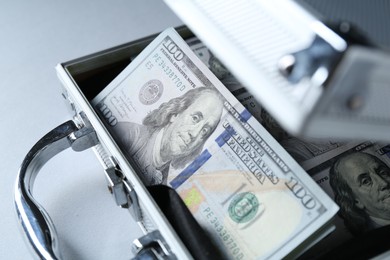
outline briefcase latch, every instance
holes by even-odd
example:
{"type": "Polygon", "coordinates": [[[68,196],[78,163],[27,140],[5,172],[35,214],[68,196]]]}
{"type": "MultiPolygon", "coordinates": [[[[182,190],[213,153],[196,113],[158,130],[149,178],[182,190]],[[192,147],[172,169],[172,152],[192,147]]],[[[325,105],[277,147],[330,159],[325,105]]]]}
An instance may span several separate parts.
{"type": "Polygon", "coordinates": [[[130,213],[135,221],[139,224],[143,232],[147,234],[137,239],[133,242],[132,250],[135,256],[133,259],[176,259],[175,254],[171,252],[170,248],[159,231],[155,230],[148,233],[143,224],[143,220],[142,211],[136,193],[115,161],[114,157],[109,157],[111,166],[104,170],[105,172],[108,184],[108,189],[113,196],[118,206],[129,209],[130,213]]]}
{"type": "Polygon", "coordinates": [[[141,227],[143,227],[142,222],[143,221],[142,214],[137,195],[133,188],[131,186],[119,167],[115,162],[115,161],[111,156],[112,166],[105,169],[105,173],[108,184],[108,188],[111,194],[113,195],[117,205],[123,208],[129,209],[130,213],[135,221],[139,223],[141,227]]]}
{"type": "Polygon", "coordinates": [[[133,249],[132,247],[133,253],[137,256],[132,260],[151,259],[166,259],[171,260],[176,259],[175,255],[170,251],[168,246],[158,230],[155,230],[140,238],[135,240],[133,244],[133,249]]]}

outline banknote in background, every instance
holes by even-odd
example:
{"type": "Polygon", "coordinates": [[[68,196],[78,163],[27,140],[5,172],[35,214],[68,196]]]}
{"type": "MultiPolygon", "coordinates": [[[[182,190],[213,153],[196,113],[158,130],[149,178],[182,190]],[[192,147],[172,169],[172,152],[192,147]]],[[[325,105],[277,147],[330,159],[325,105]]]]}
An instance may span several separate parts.
{"type": "Polygon", "coordinates": [[[390,145],[368,141],[366,142],[350,142],[301,163],[304,168],[331,198],[341,207],[338,216],[335,220],[336,230],[312,249],[314,255],[318,256],[318,252],[324,252],[326,249],[333,248],[354,237],[365,233],[370,230],[382,227],[390,224],[390,145]]]}
{"type": "Polygon", "coordinates": [[[235,259],[280,258],[284,257],[326,224],[336,214],[338,207],[272,137],[217,78],[196,56],[174,29],[168,29],[161,34],[114,80],[91,102],[102,117],[107,127],[128,159],[138,171],[140,177],[146,185],[165,184],[174,188],[179,194],[194,216],[210,235],[230,257],[235,259]]]}

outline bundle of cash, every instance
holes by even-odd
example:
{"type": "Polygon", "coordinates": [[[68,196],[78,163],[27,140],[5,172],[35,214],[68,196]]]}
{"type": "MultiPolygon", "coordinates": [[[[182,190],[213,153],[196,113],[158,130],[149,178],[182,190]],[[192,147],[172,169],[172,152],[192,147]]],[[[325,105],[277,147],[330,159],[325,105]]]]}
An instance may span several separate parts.
{"type": "Polygon", "coordinates": [[[92,102],[124,154],[137,170],[140,177],[146,185],[165,184],[175,189],[181,197],[195,218],[231,259],[279,259],[289,254],[304,242],[313,242],[315,237],[322,236],[321,231],[338,211],[338,207],[327,195],[218,79],[196,55],[175,30],[170,28],[164,31],[111,82],[92,102]]]}

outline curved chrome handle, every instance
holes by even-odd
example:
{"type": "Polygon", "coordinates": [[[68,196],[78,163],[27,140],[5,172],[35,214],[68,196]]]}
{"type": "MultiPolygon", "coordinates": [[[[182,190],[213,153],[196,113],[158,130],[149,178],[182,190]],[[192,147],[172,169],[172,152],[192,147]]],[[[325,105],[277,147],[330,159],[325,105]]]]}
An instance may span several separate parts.
{"type": "Polygon", "coordinates": [[[39,171],[45,163],[57,154],[70,147],[76,151],[82,151],[99,143],[95,131],[90,127],[85,127],[78,128],[73,121],[69,121],[60,125],[48,133],[35,144],[28,153],[23,161],[17,177],[14,194],[16,213],[21,225],[22,232],[27,240],[36,256],[40,259],[56,259],[60,258],[60,253],[58,249],[58,240],[54,226],[48,214],[34,199],[32,194],[34,181],[39,171]]]}

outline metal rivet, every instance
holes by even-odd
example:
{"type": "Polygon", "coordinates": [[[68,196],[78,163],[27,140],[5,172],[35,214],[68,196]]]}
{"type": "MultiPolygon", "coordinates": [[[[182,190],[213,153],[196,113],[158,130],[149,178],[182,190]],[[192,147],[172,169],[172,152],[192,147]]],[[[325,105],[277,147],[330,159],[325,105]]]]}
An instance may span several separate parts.
{"type": "Polygon", "coordinates": [[[348,33],[351,29],[351,28],[350,24],[346,22],[342,22],[339,27],[339,30],[343,33],[348,33]]]}
{"type": "Polygon", "coordinates": [[[364,98],[360,95],[352,95],[347,101],[347,107],[352,110],[355,110],[361,108],[364,104],[364,98]]]}

